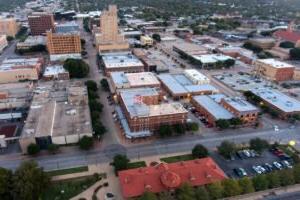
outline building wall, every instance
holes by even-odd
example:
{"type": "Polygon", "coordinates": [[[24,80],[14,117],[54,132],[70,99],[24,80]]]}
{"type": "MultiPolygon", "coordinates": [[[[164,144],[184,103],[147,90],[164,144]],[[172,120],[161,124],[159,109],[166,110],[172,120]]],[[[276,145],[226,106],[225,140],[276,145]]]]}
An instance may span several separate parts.
{"type": "Polygon", "coordinates": [[[298,68],[299,69],[295,69],[293,77],[293,80],[300,80],[300,69],[298,68]]]}
{"type": "Polygon", "coordinates": [[[19,27],[15,19],[13,18],[7,18],[1,19],[0,17],[0,34],[3,34],[9,36],[15,37],[19,30],[19,27]]]}
{"type": "Polygon", "coordinates": [[[46,31],[50,30],[54,30],[54,18],[52,14],[40,14],[42,15],[34,16],[30,16],[28,17],[28,21],[32,36],[33,35],[39,35],[46,34],[46,31]]]}
{"type": "Polygon", "coordinates": [[[191,100],[191,104],[194,106],[197,111],[198,112],[202,115],[203,115],[205,119],[206,119],[208,123],[214,126],[215,126],[216,119],[215,118],[210,112],[200,105],[192,98],[191,100]]]}
{"type": "Polygon", "coordinates": [[[39,72],[38,72],[37,68],[22,68],[24,69],[14,70],[4,71],[0,71],[0,83],[7,83],[18,82],[24,80],[38,80],[39,76],[39,72]]]}
{"type": "Polygon", "coordinates": [[[110,74],[110,72],[121,72],[130,73],[143,72],[144,70],[144,66],[130,66],[126,67],[114,68],[106,68],[104,65],[104,70],[106,75],[109,76],[110,74]]]}
{"type": "Polygon", "coordinates": [[[152,46],[153,44],[153,39],[149,37],[145,36],[141,36],[140,41],[141,39],[141,44],[144,46],[152,46]]]}
{"type": "Polygon", "coordinates": [[[277,68],[262,62],[256,61],[255,64],[255,68],[257,73],[259,73],[259,74],[267,77],[274,81],[284,81],[291,80],[293,79],[294,71],[295,68],[294,67],[286,68],[277,68]]]}
{"type": "Polygon", "coordinates": [[[50,55],[57,54],[80,54],[81,52],[81,46],[80,35],[78,34],[55,34],[50,31],[48,32],[47,33],[47,45],[48,51],[50,55]]]}
{"type": "Polygon", "coordinates": [[[2,53],[4,49],[4,48],[8,46],[8,41],[7,43],[6,35],[0,35],[0,53],[2,53]]]}

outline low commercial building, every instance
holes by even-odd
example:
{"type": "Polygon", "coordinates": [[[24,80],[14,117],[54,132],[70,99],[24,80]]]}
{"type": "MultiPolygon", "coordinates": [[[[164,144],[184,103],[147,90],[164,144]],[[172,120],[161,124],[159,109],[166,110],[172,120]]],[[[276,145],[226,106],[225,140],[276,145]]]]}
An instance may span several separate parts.
{"type": "Polygon", "coordinates": [[[217,48],[217,50],[218,52],[228,56],[232,57],[241,61],[247,64],[252,64],[253,62],[256,58],[255,54],[251,51],[240,47],[224,47],[220,48],[217,48]]]}
{"type": "Polygon", "coordinates": [[[221,54],[206,54],[204,55],[194,55],[192,56],[192,60],[193,60],[195,64],[199,65],[199,67],[204,68],[213,68],[217,67],[224,68],[222,67],[226,68],[227,67],[225,63],[225,62],[229,60],[233,60],[232,64],[234,64],[234,58],[221,54]],[[220,63],[221,66],[216,66],[220,63]]]}
{"type": "Polygon", "coordinates": [[[4,34],[5,35],[13,37],[15,37],[19,30],[19,27],[17,23],[15,18],[1,18],[0,16],[0,35],[4,34]]]}
{"type": "Polygon", "coordinates": [[[39,79],[39,76],[43,67],[44,62],[42,58],[31,58],[25,59],[21,58],[19,59],[8,59],[4,60],[0,66],[0,83],[9,83],[22,81],[31,80],[29,81],[34,81],[39,79]]]}
{"type": "Polygon", "coordinates": [[[249,39],[249,42],[255,46],[259,47],[263,49],[270,49],[275,46],[276,42],[277,41],[273,38],[269,37],[263,37],[261,38],[253,38],[249,39]]]}
{"type": "Polygon", "coordinates": [[[45,46],[46,44],[46,37],[44,36],[28,36],[24,42],[18,42],[16,46],[17,50],[30,50],[30,49],[35,47],[41,45],[45,46]]]}
{"type": "Polygon", "coordinates": [[[265,77],[273,81],[285,81],[292,80],[294,74],[295,68],[293,65],[280,61],[273,59],[257,59],[255,63],[255,69],[256,73],[265,77]]]}
{"type": "Polygon", "coordinates": [[[175,190],[180,187],[184,183],[188,183],[194,186],[202,186],[226,179],[227,177],[220,167],[216,164],[212,158],[209,157],[205,158],[193,160],[177,162],[168,164],[166,163],[161,163],[154,166],[145,167],[136,169],[132,169],[119,171],[118,175],[121,187],[121,191],[124,199],[127,199],[141,196],[143,194],[148,191],[149,192],[158,193],[171,190],[175,190]]]}
{"type": "Polygon", "coordinates": [[[183,74],[159,74],[158,77],[162,84],[163,88],[164,89],[176,100],[185,98],[189,98],[194,95],[207,95],[211,94],[218,93],[218,89],[217,89],[213,86],[209,84],[196,84],[185,75],[183,74]]]}
{"type": "Polygon", "coordinates": [[[204,84],[208,84],[210,83],[210,79],[209,78],[198,71],[194,69],[189,69],[184,71],[184,75],[190,79],[193,83],[193,84],[200,85],[204,84]]]}
{"type": "Polygon", "coordinates": [[[6,35],[0,35],[0,55],[2,53],[4,49],[8,46],[8,41],[7,43],[6,35]]]}
{"type": "Polygon", "coordinates": [[[175,102],[171,103],[160,103],[161,96],[156,89],[152,88],[139,88],[137,89],[131,89],[125,90],[120,92],[120,104],[127,121],[129,130],[126,130],[126,126],[123,126],[126,135],[126,131],[136,132],[136,134],[132,134],[127,138],[139,137],[139,132],[150,131],[156,130],[162,125],[182,124],[186,123],[188,111],[179,103],[175,102]]]}
{"type": "Polygon", "coordinates": [[[160,88],[160,82],[152,72],[144,72],[134,73],[114,72],[110,72],[112,91],[116,92],[116,91],[121,89],[138,88],[143,87],[160,88]]]}
{"type": "Polygon", "coordinates": [[[120,71],[129,73],[138,72],[143,72],[144,70],[144,66],[143,64],[137,57],[130,53],[109,53],[105,54],[102,54],[101,57],[101,64],[104,68],[105,74],[108,75],[112,72],[116,72],[120,71]]]}
{"type": "Polygon", "coordinates": [[[237,118],[241,119],[241,122],[242,120],[244,126],[247,125],[252,125],[256,123],[258,118],[259,111],[258,108],[246,101],[238,97],[233,98],[227,97],[226,98],[222,98],[220,102],[221,105],[230,112],[237,118]]]}
{"type": "Polygon", "coordinates": [[[215,101],[215,100],[208,96],[204,95],[198,95],[200,96],[196,96],[192,97],[191,102],[198,112],[206,119],[208,123],[214,126],[216,125],[216,121],[219,120],[229,120],[235,117],[232,113],[227,110],[222,106],[215,101]]]}
{"type": "Polygon", "coordinates": [[[87,89],[83,82],[76,82],[63,81],[59,82],[50,82],[40,85],[34,92],[35,94],[22,132],[19,141],[21,149],[26,154],[28,145],[32,143],[39,145],[41,149],[46,149],[49,144],[57,144],[61,145],[66,144],[75,144],[84,136],[92,136],[92,132],[88,102],[87,89]]]}
{"type": "Polygon", "coordinates": [[[144,46],[152,46],[153,44],[153,39],[151,37],[147,36],[142,36],[140,37],[141,45],[144,46]]]}
{"type": "Polygon", "coordinates": [[[43,79],[46,80],[68,80],[70,79],[69,74],[69,72],[64,69],[62,65],[55,65],[51,66],[48,66],[46,67],[43,75],[43,79]]]}
{"type": "Polygon", "coordinates": [[[195,55],[203,55],[208,53],[208,50],[205,48],[195,44],[186,42],[180,42],[182,43],[177,43],[173,45],[173,50],[182,56],[187,57],[185,58],[190,58],[194,56],[195,55]]]}
{"type": "Polygon", "coordinates": [[[281,118],[286,119],[294,115],[299,115],[300,113],[300,102],[297,100],[288,96],[281,92],[277,90],[268,89],[264,88],[259,88],[261,89],[254,89],[250,91],[262,100],[261,104],[262,103],[274,110],[274,111],[278,113],[281,118]]]}

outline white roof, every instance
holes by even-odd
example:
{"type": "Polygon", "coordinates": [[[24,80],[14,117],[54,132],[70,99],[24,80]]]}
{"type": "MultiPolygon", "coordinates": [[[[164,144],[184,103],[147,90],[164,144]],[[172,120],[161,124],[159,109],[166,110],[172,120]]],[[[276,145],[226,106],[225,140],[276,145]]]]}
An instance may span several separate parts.
{"type": "Polygon", "coordinates": [[[107,54],[102,56],[103,61],[106,68],[120,68],[125,67],[123,68],[130,67],[134,67],[138,66],[142,67],[144,66],[142,62],[135,56],[132,54],[129,53],[125,54],[107,54]]]}
{"type": "Polygon", "coordinates": [[[57,75],[61,73],[65,73],[67,71],[63,68],[64,67],[60,65],[56,65],[54,66],[50,66],[46,67],[44,74],[44,76],[50,76],[57,75]]]}
{"type": "Polygon", "coordinates": [[[199,81],[209,81],[209,78],[205,76],[205,75],[194,69],[188,69],[183,72],[190,78],[191,77],[196,80],[199,81]]]}
{"type": "Polygon", "coordinates": [[[200,62],[204,64],[209,63],[215,63],[219,61],[224,61],[229,59],[233,59],[232,57],[221,54],[208,54],[204,55],[194,55],[193,58],[200,61],[200,62]]]}
{"type": "Polygon", "coordinates": [[[271,66],[275,68],[293,68],[294,66],[285,62],[284,62],[271,58],[269,59],[258,59],[257,62],[260,62],[271,66]]]}
{"type": "Polygon", "coordinates": [[[136,87],[150,85],[159,85],[160,83],[156,77],[152,72],[146,72],[132,73],[116,72],[112,72],[111,74],[111,78],[115,85],[120,85],[129,84],[130,87],[136,87]]]}
{"type": "Polygon", "coordinates": [[[258,113],[258,109],[253,105],[242,99],[238,97],[232,98],[226,97],[228,98],[224,98],[224,102],[225,101],[234,108],[240,112],[250,112],[257,111],[258,113]]]}

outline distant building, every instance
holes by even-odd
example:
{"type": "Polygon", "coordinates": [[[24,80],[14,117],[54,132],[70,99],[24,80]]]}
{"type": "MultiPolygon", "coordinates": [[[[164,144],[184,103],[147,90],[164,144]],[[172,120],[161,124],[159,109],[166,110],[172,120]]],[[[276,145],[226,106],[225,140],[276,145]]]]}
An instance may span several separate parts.
{"type": "Polygon", "coordinates": [[[194,160],[177,162],[168,164],[166,163],[161,163],[154,166],[145,167],[134,169],[125,170],[119,171],[118,175],[121,187],[121,191],[124,199],[130,199],[128,198],[138,197],[142,195],[147,191],[155,193],[166,192],[171,190],[173,191],[180,187],[184,183],[188,183],[194,186],[202,186],[216,182],[222,181],[227,178],[226,174],[223,171],[214,161],[212,158],[208,157],[206,158],[198,159],[194,160]]]}
{"type": "Polygon", "coordinates": [[[5,48],[9,45],[8,44],[7,40],[6,35],[0,35],[0,53],[2,53],[4,49],[5,48]]]}
{"type": "Polygon", "coordinates": [[[151,37],[147,36],[142,36],[140,37],[141,45],[144,46],[152,46],[153,44],[153,39],[151,37]]]}
{"type": "Polygon", "coordinates": [[[41,45],[46,46],[46,37],[44,36],[28,36],[25,41],[21,42],[18,42],[16,46],[17,49],[20,50],[28,50],[36,46],[41,45]]]}
{"type": "Polygon", "coordinates": [[[287,30],[279,30],[275,32],[274,32],[273,36],[278,39],[282,41],[288,41],[294,43],[296,47],[300,47],[300,33],[299,31],[295,31],[293,25],[294,27],[294,23],[292,21],[289,25],[287,30]]]}
{"type": "Polygon", "coordinates": [[[210,83],[210,79],[209,78],[198,71],[194,69],[189,69],[184,71],[184,75],[190,79],[193,83],[197,85],[208,84],[210,83]]]}
{"type": "Polygon", "coordinates": [[[276,42],[276,40],[275,39],[270,37],[265,37],[267,38],[253,38],[249,39],[249,42],[254,45],[263,49],[270,49],[275,46],[276,42]]]}
{"type": "Polygon", "coordinates": [[[217,48],[217,50],[218,52],[223,54],[237,59],[247,64],[252,64],[256,58],[256,57],[252,51],[239,47],[223,47],[221,48],[217,48]]]}
{"type": "Polygon", "coordinates": [[[278,112],[279,116],[284,119],[286,119],[294,115],[299,115],[300,113],[300,102],[297,100],[288,96],[281,92],[277,90],[274,90],[262,88],[260,89],[254,89],[250,91],[261,98],[263,104],[275,110],[275,112],[278,112]]]}
{"type": "Polygon", "coordinates": [[[0,34],[3,34],[8,36],[15,37],[19,30],[19,27],[17,23],[15,18],[1,18],[0,16],[0,34]]]}
{"type": "Polygon", "coordinates": [[[54,30],[55,26],[54,25],[54,18],[52,14],[48,13],[39,13],[35,12],[37,13],[32,13],[32,15],[28,16],[28,22],[30,30],[32,35],[42,35],[46,34],[47,31],[54,30]]]}
{"type": "Polygon", "coordinates": [[[117,7],[114,5],[110,5],[108,9],[109,10],[105,10],[101,13],[100,20],[100,34],[95,34],[96,44],[99,50],[99,52],[115,51],[122,50],[128,50],[129,46],[128,42],[124,39],[124,36],[119,33],[118,26],[117,7]]]}
{"type": "Polygon", "coordinates": [[[295,68],[293,65],[280,61],[273,59],[259,59],[255,61],[255,72],[259,74],[260,75],[264,76],[273,81],[284,81],[293,80],[293,76],[294,74],[295,68]]]}
{"type": "Polygon", "coordinates": [[[115,72],[120,71],[129,73],[136,72],[143,72],[144,70],[144,66],[143,64],[137,57],[130,53],[108,53],[106,54],[102,54],[101,59],[101,64],[104,68],[105,74],[108,75],[112,72],[115,72]]]}
{"type": "Polygon", "coordinates": [[[54,65],[52,66],[48,66],[46,67],[43,75],[43,79],[46,80],[66,80],[70,79],[69,74],[69,72],[64,69],[62,65],[54,65]]]}
{"type": "MultiPolygon", "coordinates": [[[[224,61],[225,63],[228,60],[232,60],[234,61],[234,58],[231,57],[226,55],[220,54],[206,54],[204,55],[193,55],[191,59],[195,62],[194,63],[198,65],[202,68],[212,68],[216,67],[220,62],[222,64],[221,67],[225,67],[224,61]]],[[[234,62],[232,63],[234,64],[234,62]]]]}
{"type": "Polygon", "coordinates": [[[56,33],[51,32],[53,31],[48,31],[46,35],[47,35],[47,48],[50,55],[50,59],[51,61],[60,60],[64,60],[68,58],[73,58],[80,59],[81,57],[81,50],[82,50],[81,46],[81,42],[80,33],[77,31],[67,31],[66,33],[65,29],[69,30],[69,26],[68,23],[66,29],[60,28],[61,29],[56,30],[56,33]]]}
{"type": "Polygon", "coordinates": [[[47,149],[49,144],[56,144],[61,145],[78,143],[79,140],[84,136],[92,136],[92,130],[90,116],[90,111],[88,105],[88,99],[86,86],[81,82],[59,81],[61,82],[48,82],[40,85],[34,90],[35,95],[34,95],[26,121],[19,140],[20,146],[23,153],[26,153],[28,145],[32,143],[39,145],[41,149],[47,149]]]}
{"type": "Polygon", "coordinates": [[[38,80],[40,74],[43,67],[44,62],[42,58],[33,58],[25,59],[22,58],[18,59],[8,59],[4,60],[0,66],[0,83],[9,83],[22,81],[31,80],[31,81],[38,80]]]}

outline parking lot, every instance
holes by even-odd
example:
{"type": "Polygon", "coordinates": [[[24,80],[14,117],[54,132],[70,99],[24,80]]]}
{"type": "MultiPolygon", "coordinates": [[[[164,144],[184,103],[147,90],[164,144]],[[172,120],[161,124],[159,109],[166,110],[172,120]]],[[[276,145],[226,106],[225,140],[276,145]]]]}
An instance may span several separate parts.
{"type": "Polygon", "coordinates": [[[288,167],[281,163],[286,160],[288,160],[291,166],[292,162],[287,157],[286,159],[281,157],[281,158],[273,153],[267,150],[260,155],[257,155],[253,157],[248,157],[242,154],[243,153],[238,154],[238,153],[233,156],[232,160],[225,160],[223,157],[216,153],[213,153],[212,156],[218,164],[229,177],[231,177],[238,178],[244,176],[242,175],[239,176],[234,170],[235,169],[242,168],[246,172],[247,176],[253,176],[259,174],[261,174],[257,171],[253,170],[253,166],[258,166],[262,167],[265,171],[262,171],[262,174],[270,172],[276,170],[280,170],[274,165],[274,161],[280,164],[282,169],[288,167]]]}
{"type": "Polygon", "coordinates": [[[223,74],[214,75],[214,78],[236,91],[247,91],[251,89],[262,88],[268,88],[279,89],[281,88],[277,85],[273,84],[273,83],[262,78],[252,76],[251,74],[241,72],[234,74],[226,72],[221,73],[223,74]]]}

